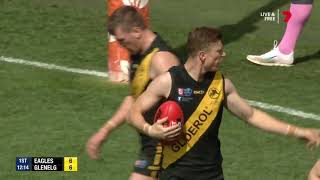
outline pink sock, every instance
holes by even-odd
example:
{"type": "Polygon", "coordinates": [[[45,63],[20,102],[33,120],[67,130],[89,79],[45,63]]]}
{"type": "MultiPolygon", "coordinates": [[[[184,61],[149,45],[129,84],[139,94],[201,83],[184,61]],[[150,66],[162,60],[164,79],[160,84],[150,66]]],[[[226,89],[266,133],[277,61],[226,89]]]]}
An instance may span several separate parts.
{"type": "Polygon", "coordinates": [[[294,50],[296,43],[297,40],[300,34],[311,13],[312,8],[312,4],[291,4],[290,9],[290,11],[292,15],[287,25],[285,33],[279,45],[279,49],[281,53],[285,54],[289,54],[294,50]]]}

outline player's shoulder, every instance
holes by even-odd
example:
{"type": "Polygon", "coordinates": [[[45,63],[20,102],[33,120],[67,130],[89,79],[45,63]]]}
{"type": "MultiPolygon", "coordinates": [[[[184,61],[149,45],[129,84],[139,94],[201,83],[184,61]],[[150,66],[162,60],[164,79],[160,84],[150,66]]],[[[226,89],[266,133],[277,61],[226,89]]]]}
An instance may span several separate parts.
{"type": "Polygon", "coordinates": [[[159,75],[153,80],[151,82],[149,86],[148,85],[148,90],[151,91],[159,93],[163,95],[163,96],[167,96],[168,92],[170,92],[171,86],[171,77],[169,73],[170,72],[166,72],[159,75]]]}
{"type": "Polygon", "coordinates": [[[150,68],[150,76],[152,79],[161,74],[167,71],[173,66],[179,65],[179,62],[177,57],[173,54],[169,52],[158,52],[153,56],[150,68]]]}
{"type": "Polygon", "coordinates": [[[160,82],[158,83],[164,84],[171,83],[171,76],[169,72],[167,72],[169,71],[165,72],[157,76],[153,81],[160,82]]]}
{"type": "Polygon", "coordinates": [[[172,52],[166,51],[159,51],[155,53],[152,58],[152,62],[155,64],[159,64],[167,62],[171,62],[171,63],[173,62],[178,64],[179,63],[178,59],[172,52]]]}
{"type": "Polygon", "coordinates": [[[224,89],[226,94],[228,94],[235,90],[235,88],[231,80],[230,79],[225,77],[224,80],[224,89]]]}
{"type": "Polygon", "coordinates": [[[225,77],[224,76],[224,80],[225,84],[229,84],[227,85],[232,84],[232,82],[229,78],[225,77]]]}

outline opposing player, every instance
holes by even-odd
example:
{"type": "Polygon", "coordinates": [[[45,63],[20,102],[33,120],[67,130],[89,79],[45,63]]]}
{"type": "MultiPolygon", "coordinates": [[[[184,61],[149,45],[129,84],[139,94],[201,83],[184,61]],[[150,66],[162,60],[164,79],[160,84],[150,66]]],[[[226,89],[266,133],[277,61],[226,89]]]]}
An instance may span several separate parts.
{"type": "MultiPolygon", "coordinates": [[[[118,42],[129,51],[131,55],[130,76],[130,85],[131,91],[129,96],[125,97],[121,105],[115,113],[87,142],[87,151],[89,156],[93,159],[97,159],[99,156],[100,148],[111,132],[123,124],[132,104],[139,95],[143,92],[150,81],[160,74],[168,70],[172,66],[179,64],[178,59],[171,53],[169,48],[159,35],[148,29],[144,23],[142,16],[132,7],[128,6],[124,6],[114,12],[109,19],[108,26],[109,33],[115,36],[118,42]]],[[[154,157],[156,154],[156,147],[157,141],[150,138],[141,133],[141,150],[139,159],[136,161],[134,171],[131,175],[130,179],[135,180],[150,180],[157,176],[157,172],[159,169],[158,163],[154,161],[154,157]]],[[[151,110],[144,115],[148,118],[153,117],[154,111],[151,110]]]]}
{"type": "Polygon", "coordinates": [[[169,144],[163,144],[162,155],[162,170],[160,176],[160,180],[220,180],[224,179],[222,168],[222,157],[218,135],[224,107],[239,118],[252,125],[265,131],[294,137],[306,140],[309,145],[317,147],[320,143],[320,134],[319,130],[313,129],[308,129],[292,125],[272,117],[266,113],[252,107],[242,98],[238,94],[231,80],[225,78],[219,70],[219,66],[222,62],[225,55],[226,55],[223,49],[222,36],[216,28],[202,27],[193,29],[189,34],[187,43],[188,59],[184,65],[173,67],[167,72],[153,80],[146,90],[136,101],[132,107],[128,117],[129,122],[140,131],[152,137],[167,140],[172,140],[180,135],[180,129],[176,127],[169,129],[165,129],[160,123],[150,124],[145,119],[142,114],[147,111],[157,103],[162,100],[169,100],[176,101],[180,106],[184,113],[186,122],[183,128],[183,135],[173,142],[169,144]]]}
{"type": "Polygon", "coordinates": [[[312,10],[313,4],[313,0],[291,0],[290,12],[292,15],[287,25],[285,32],[279,45],[274,44],[274,49],[264,54],[260,55],[248,55],[247,58],[250,62],[261,65],[270,66],[291,66],[294,61],[294,51],[296,44],[297,40],[310,16],[312,10]]]}

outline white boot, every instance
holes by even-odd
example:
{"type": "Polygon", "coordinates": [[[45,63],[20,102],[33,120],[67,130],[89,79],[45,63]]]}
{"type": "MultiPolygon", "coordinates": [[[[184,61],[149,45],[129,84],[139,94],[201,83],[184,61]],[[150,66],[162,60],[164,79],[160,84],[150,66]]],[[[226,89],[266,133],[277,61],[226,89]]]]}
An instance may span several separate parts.
{"type": "Polygon", "coordinates": [[[249,55],[247,56],[247,60],[253,63],[266,66],[283,66],[288,67],[292,66],[294,59],[294,52],[291,52],[291,53],[287,55],[280,52],[277,46],[277,41],[274,41],[274,48],[270,51],[264,54],[260,55],[249,55]]]}

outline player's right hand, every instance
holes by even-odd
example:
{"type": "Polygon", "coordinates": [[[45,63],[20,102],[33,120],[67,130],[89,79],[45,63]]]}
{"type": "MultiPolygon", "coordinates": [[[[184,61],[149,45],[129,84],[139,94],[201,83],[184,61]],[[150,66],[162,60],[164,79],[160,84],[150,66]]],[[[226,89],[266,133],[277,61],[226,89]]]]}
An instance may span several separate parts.
{"type": "Polygon", "coordinates": [[[177,124],[174,125],[169,127],[164,127],[164,124],[167,123],[168,119],[169,118],[165,117],[156,121],[156,122],[147,129],[147,134],[152,137],[163,140],[170,141],[178,137],[181,133],[181,127],[177,124]]]}
{"type": "Polygon", "coordinates": [[[103,132],[99,131],[97,133],[93,134],[87,142],[86,145],[86,149],[87,153],[90,158],[95,160],[100,158],[101,148],[102,145],[106,137],[106,136],[103,132]]]}

